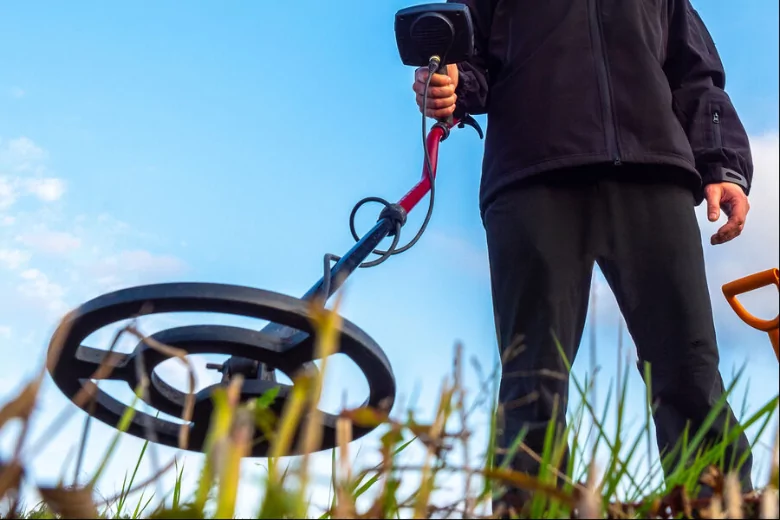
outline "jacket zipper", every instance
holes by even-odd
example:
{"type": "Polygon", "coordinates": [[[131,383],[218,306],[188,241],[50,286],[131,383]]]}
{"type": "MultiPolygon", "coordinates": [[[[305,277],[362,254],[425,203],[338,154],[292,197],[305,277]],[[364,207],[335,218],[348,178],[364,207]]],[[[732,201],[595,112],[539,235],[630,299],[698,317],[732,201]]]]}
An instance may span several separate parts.
{"type": "Polygon", "coordinates": [[[617,126],[611,99],[611,91],[608,76],[606,58],[603,46],[603,36],[598,8],[597,0],[589,0],[589,17],[591,36],[594,47],[599,87],[602,103],[606,142],[609,154],[616,165],[621,165],[621,155],[617,139],[617,126]]]}
{"type": "Polygon", "coordinates": [[[714,143],[716,148],[722,148],[722,139],[720,125],[720,115],[718,109],[713,112],[712,118],[713,128],[713,132],[715,143],[714,143]]]}

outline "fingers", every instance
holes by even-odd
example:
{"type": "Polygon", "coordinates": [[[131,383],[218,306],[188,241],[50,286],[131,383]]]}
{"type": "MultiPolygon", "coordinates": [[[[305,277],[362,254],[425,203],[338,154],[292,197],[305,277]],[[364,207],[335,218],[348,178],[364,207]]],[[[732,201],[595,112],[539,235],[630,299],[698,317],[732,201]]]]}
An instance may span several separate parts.
{"type": "MultiPolygon", "coordinates": [[[[457,98],[455,94],[452,94],[451,96],[443,98],[434,99],[428,98],[426,105],[425,115],[432,118],[443,119],[454,113],[457,98]]],[[[417,94],[416,99],[418,107],[422,107],[423,103],[423,97],[421,94],[417,94]]]]}
{"type": "Polygon", "coordinates": [[[744,219],[733,217],[728,220],[726,224],[719,229],[718,232],[711,237],[711,245],[719,245],[730,241],[740,235],[744,228],[744,219]]]}
{"type": "Polygon", "coordinates": [[[452,105],[446,108],[436,110],[428,109],[424,112],[427,117],[439,120],[443,120],[447,118],[454,113],[456,106],[452,105]]]}
{"type": "Polygon", "coordinates": [[[717,245],[725,243],[732,240],[741,234],[744,228],[749,207],[748,199],[744,194],[740,193],[736,195],[727,194],[721,202],[721,205],[728,208],[727,212],[729,216],[728,221],[711,238],[712,245],[717,245]]]}
{"type": "Polygon", "coordinates": [[[445,118],[454,113],[457,97],[455,93],[455,85],[448,75],[435,73],[431,76],[431,80],[427,92],[427,100],[423,108],[423,96],[425,92],[425,83],[428,77],[429,73],[426,68],[418,68],[415,74],[415,81],[413,85],[413,89],[416,95],[416,102],[421,111],[425,110],[425,115],[432,118],[441,119],[445,118]]]}
{"type": "Polygon", "coordinates": [[[711,223],[717,221],[720,216],[720,206],[722,195],[722,187],[717,184],[710,184],[705,187],[705,194],[707,202],[707,208],[708,218],[711,223]]]}
{"type": "MultiPolygon", "coordinates": [[[[452,84],[441,86],[429,86],[428,91],[428,98],[430,99],[445,98],[454,95],[455,89],[452,84]]],[[[424,93],[425,89],[425,83],[424,82],[415,82],[413,85],[413,89],[416,94],[421,97],[424,93]]]]}
{"type": "MultiPolygon", "coordinates": [[[[452,85],[452,79],[448,75],[439,73],[434,73],[430,82],[430,87],[439,87],[452,85]]],[[[424,85],[429,75],[428,69],[424,67],[416,69],[415,76],[415,83],[419,83],[421,87],[424,85]]]]}

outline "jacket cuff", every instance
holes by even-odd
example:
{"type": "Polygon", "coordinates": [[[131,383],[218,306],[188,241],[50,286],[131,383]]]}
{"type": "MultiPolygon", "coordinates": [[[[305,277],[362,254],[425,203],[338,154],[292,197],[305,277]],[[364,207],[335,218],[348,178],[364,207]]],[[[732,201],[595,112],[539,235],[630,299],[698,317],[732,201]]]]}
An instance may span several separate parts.
{"type": "Polygon", "coordinates": [[[705,170],[701,172],[703,184],[705,186],[709,184],[727,182],[739,185],[742,188],[746,195],[748,195],[750,191],[750,184],[744,175],[730,168],[725,167],[720,164],[710,164],[703,169],[705,170]]]}
{"type": "Polygon", "coordinates": [[[465,71],[460,67],[458,68],[459,80],[455,92],[457,97],[455,110],[453,114],[455,118],[461,119],[468,113],[467,102],[471,93],[474,89],[474,82],[469,71],[465,71]]]}

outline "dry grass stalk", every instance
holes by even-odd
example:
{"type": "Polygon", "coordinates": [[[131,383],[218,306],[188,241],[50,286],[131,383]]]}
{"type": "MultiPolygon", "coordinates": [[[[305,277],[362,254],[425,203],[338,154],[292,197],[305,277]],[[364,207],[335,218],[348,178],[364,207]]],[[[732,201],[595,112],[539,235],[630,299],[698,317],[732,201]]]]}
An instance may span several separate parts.
{"type": "Polygon", "coordinates": [[[58,487],[52,488],[45,488],[39,487],[38,490],[42,498],[52,513],[66,519],[81,519],[96,518],[101,517],[93,500],[91,487],[75,488],[58,487]]]}
{"type": "Polygon", "coordinates": [[[236,411],[228,440],[229,441],[225,455],[225,460],[220,471],[220,483],[218,491],[216,518],[233,518],[235,512],[240,476],[241,459],[250,455],[254,433],[254,415],[251,407],[242,407],[236,411]]]}
{"type": "Polygon", "coordinates": [[[315,340],[314,357],[321,360],[321,370],[314,370],[308,376],[311,380],[311,391],[308,397],[309,405],[300,442],[299,452],[303,453],[299,474],[301,489],[308,488],[309,476],[309,461],[311,453],[319,450],[322,444],[323,429],[322,424],[323,414],[319,407],[324,380],[329,358],[338,351],[339,342],[338,338],[341,327],[341,318],[338,312],[341,300],[342,293],[338,293],[335,299],[333,309],[329,310],[314,301],[310,307],[310,314],[316,331],[315,340]]]}
{"type": "Polygon", "coordinates": [[[778,495],[778,491],[770,486],[762,493],[760,503],[759,513],[761,519],[775,519],[780,517],[780,511],[779,504],[780,496],[778,495]]]}
{"type": "Polygon", "coordinates": [[[443,444],[444,429],[450,414],[452,397],[455,391],[454,387],[450,387],[445,380],[442,386],[436,418],[428,430],[426,438],[422,436],[421,440],[427,448],[421,476],[422,481],[414,507],[413,518],[424,518],[428,517],[427,510],[435,480],[432,474],[432,464],[434,457],[438,455],[443,444]]]}
{"type": "MultiPolygon", "coordinates": [[[[15,461],[5,469],[0,476],[1,489],[7,484],[18,488],[22,473],[21,464],[17,462],[21,457],[21,450],[27,431],[27,423],[36,403],[41,383],[47,367],[52,368],[59,362],[64,342],[70,330],[72,311],[64,317],[54,335],[47,352],[46,365],[42,367],[36,378],[24,388],[18,397],[7,404],[0,412],[0,429],[10,418],[19,418],[24,421],[23,428],[16,451],[15,461]]],[[[60,485],[55,487],[39,487],[39,491],[46,504],[53,513],[63,518],[97,517],[97,506],[92,497],[93,485],[82,487],[65,487],[60,485]]],[[[107,354],[92,375],[91,379],[105,379],[110,376],[122,355],[113,351],[123,333],[130,333],[146,340],[131,324],[119,330],[115,335],[107,354]]],[[[76,409],[70,407],[58,416],[31,451],[36,454],[42,452],[42,444],[46,443],[76,409]]],[[[150,347],[170,355],[176,355],[188,365],[191,383],[190,395],[194,395],[194,370],[183,355],[187,353],[149,339],[150,347]]],[[[75,406],[82,409],[97,395],[97,386],[91,381],[83,385],[73,398],[75,406]]],[[[170,464],[130,490],[123,493],[127,494],[142,489],[153,483],[159,482],[160,477],[174,465],[175,459],[170,464]]],[[[185,435],[179,445],[186,447],[186,428],[182,427],[185,435]]],[[[117,497],[105,499],[104,504],[114,502],[117,497]]],[[[144,373],[141,381],[148,384],[148,376],[144,373]]],[[[5,496],[9,489],[2,489],[0,496],[5,496]]],[[[88,429],[88,421],[85,426],[85,434],[88,429]]]]}
{"type": "MultiPolygon", "coordinates": [[[[64,423],[75,413],[77,408],[83,408],[88,399],[94,400],[97,390],[97,385],[89,381],[81,387],[72,400],[76,407],[68,407],[58,415],[29,451],[35,454],[42,453],[44,445],[48,443],[62,428],[64,423]]],[[[54,334],[47,353],[46,364],[41,370],[39,377],[42,378],[47,368],[53,371],[60,359],[65,340],[70,331],[71,317],[75,314],[71,311],[63,319],[54,334]]],[[[113,351],[122,334],[127,331],[125,327],[116,333],[108,351],[101,363],[89,379],[100,379],[107,378],[113,371],[116,362],[122,357],[113,351]]],[[[77,463],[77,473],[79,468],[77,463]]]]}
{"type": "Polygon", "coordinates": [[[20,487],[22,478],[24,474],[24,469],[20,462],[16,461],[12,461],[11,463],[7,464],[0,463],[0,499],[4,498],[9,495],[17,493],[20,487]]]}
{"type": "Polygon", "coordinates": [[[597,469],[595,464],[591,464],[588,470],[586,482],[584,489],[580,493],[576,506],[579,518],[593,519],[602,517],[601,510],[601,500],[596,487],[597,477],[597,469]]]}
{"type": "Polygon", "coordinates": [[[184,350],[166,345],[150,337],[144,335],[134,326],[128,324],[127,331],[135,336],[145,344],[156,351],[166,356],[178,359],[183,364],[187,371],[188,381],[188,391],[185,395],[185,400],[181,418],[184,422],[179,429],[179,449],[187,449],[189,438],[189,429],[187,425],[191,421],[194,410],[195,402],[195,394],[196,380],[194,368],[187,356],[188,352],[184,350]]]}
{"type": "Polygon", "coordinates": [[[334,518],[357,518],[356,504],[353,496],[348,491],[347,486],[352,480],[352,466],[349,459],[349,443],[353,441],[352,430],[352,421],[343,417],[339,417],[337,421],[336,434],[336,441],[339,452],[339,472],[334,480],[336,497],[335,504],[332,514],[334,518]]]}
{"type": "Polygon", "coordinates": [[[175,466],[177,461],[176,457],[173,457],[169,463],[153,472],[150,476],[129,488],[128,490],[121,491],[110,497],[102,500],[99,503],[100,506],[105,506],[116,502],[122,496],[129,496],[150,486],[160,481],[163,476],[175,466]]]}
{"type": "Polygon", "coordinates": [[[237,374],[230,382],[225,390],[225,401],[216,403],[221,420],[215,423],[219,426],[214,431],[213,441],[208,450],[208,457],[210,458],[212,467],[215,474],[219,474],[224,473],[232,442],[231,435],[231,431],[234,426],[236,410],[239,404],[240,394],[243,384],[244,378],[241,374],[237,374]]]}
{"type": "Polygon", "coordinates": [[[464,509],[463,514],[467,519],[475,516],[474,510],[477,505],[477,498],[472,496],[471,489],[474,471],[470,466],[470,440],[471,436],[468,427],[468,411],[466,407],[466,393],[463,381],[463,366],[462,362],[463,352],[463,347],[459,342],[455,349],[454,366],[453,370],[454,378],[454,386],[456,390],[456,408],[459,412],[460,426],[460,430],[458,437],[461,442],[463,457],[466,465],[464,468],[465,479],[464,492],[464,509]]]}
{"type": "Polygon", "coordinates": [[[75,315],[75,311],[70,311],[64,315],[54,333],[51,340],[47,351],[44,369],[47,367],[55,367],[59,361],[65,341],[69,334],[71,329],[72,320],[75,315]]]}
{"type": "Polygon", "coordinates": [[[0,428],[6,425],[5,424],[11,420],[16,419],[28,420],[34,411],[42,379],[38,377],[24,386],[17,396],[0,409],[0,428]]]}
{"type": "Polygon", "coordinates": [[[780,431],[777,432],[773,449],[772,463],[770,471],[770,480],[769,484],[762,494],[760,504],[760,514],[761,518],[780,518],[780,496],[778,490],[780,483],[780,431]]]}
{"type": "Polygon", "coordinates": [[[773,451],[772,464],[770,472],[770,479],[769,486],[776,490],[780,489],[780,429],[776,435],[773,451]]]}
{"type": "Polygon", "coordinates": [[[340,480],[348,482],[352,480],[352,466],[349,459],[350,450],[348,445],[353,441],[352,426],[352,421],[340,416],[337,420],[336,439],[339,452],[339,466],[341,473],[339,476],[340,480]]]}
{"type": "Polygon", "coordinates": [[[12,501],[10,509],[11,515],[15,515],[19,507],[21,483],[25,475],[22,459],[22,451],[29,432],[30,419],[35,409],[42,381],[45,371],[44,366],[34,380],[24,386],[17,396],[0,409],[0,431],[10,420],[19,419],[22,423],[22,428],[17,440],[13,456],[9,463],[5,464],[0,463],[0,498],[10,497],[12,501]]]}
{"type": "Polygon", "coordinates": [[[730,473],[725,476],[723,494],[724,504],[726,511],[726,516],[731,519],[743,519],[743,503],[739,480],[735,473],[730,473]]]}

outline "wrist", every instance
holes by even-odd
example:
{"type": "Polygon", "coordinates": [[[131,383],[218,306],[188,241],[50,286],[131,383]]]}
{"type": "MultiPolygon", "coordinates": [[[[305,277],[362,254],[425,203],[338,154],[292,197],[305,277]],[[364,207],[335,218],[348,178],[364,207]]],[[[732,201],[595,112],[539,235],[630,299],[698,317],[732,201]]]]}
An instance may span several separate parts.
{"type": "Polygon", "coordinates": [[[746,177],[740,173],[730,168],[725,167],[719,164],[712,164],[707,166],[702,175],[704,187],[709,184],[724,183],[731,183],[740,186],[746,195],[750,192],[750,184],[746,177]]]}

